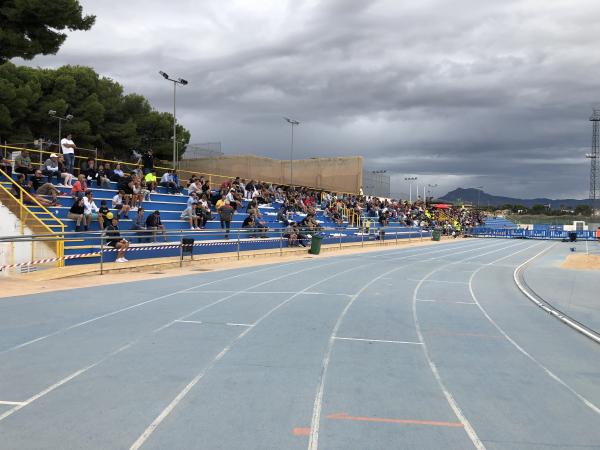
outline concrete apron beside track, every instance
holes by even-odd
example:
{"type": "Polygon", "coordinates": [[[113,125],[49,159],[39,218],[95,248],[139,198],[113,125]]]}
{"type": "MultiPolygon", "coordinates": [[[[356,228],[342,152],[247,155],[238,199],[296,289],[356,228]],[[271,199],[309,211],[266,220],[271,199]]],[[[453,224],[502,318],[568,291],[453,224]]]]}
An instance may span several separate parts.
{"type": "Polygon", "coordinates": [[[600,274],[594,270],[574,270],[564,269],[560,267],[572,249],[583,254],[589,249],[590,243],[583,243],[557,243],[543,250],[516,268],[513,275],[516,284],[526,297],[543,310],[573,329],[600,345],[600,288],[600,274]]]}
{"type": "MultiPolygon", "coordinates": [[[[107,309],[101,292],[77,292],[96,313],[73,312],[77,297],[62,301],[60,315],[35,313],[45,297],[6,302],[13,307],[11,319],[31,324],[23,329],[21,342],[14,342],[0,354],[0,400],[26,401],[22,408],[0,409],[0,433],[11,448],[233,448],[256,449],[304,448],[351,449],[414,448],[472,448],[474,444],[494,448],[540,448],[540,434],[531,421],[512,422],[554,398],[568,406],[568,418],[557,408],[534,420],[551,429],[551,439],[564,432],[558,444],[600,442],[588,412],[571,408],[582,402],[520,352],[475,308],[489,299],[499,309],[503,300],[469,287],[475,273],[512,268],[527,256],[520,253],[497,258],[501,252],[530,252],[528,243],[484,242],[463,242],[433,249],[419,248],[380,253],[386,259],[342,257],[324,261],[304,261],[254,270],[222,272],[177,278],[178,291],[168,293],[163,285],[169,280],[150,280],[146,284],[165,293],[147,300],[137,297],[129,285],[113,286],[119,292],[107,309]],[[36,334],[36,324],[45,319],[51,321],[44,335],[36,334]],[[530,398],[532,376],[540,386],[530,398]],[[514,385],[510,396],[503,388],[514,385]]],[[[541,314],[527,319],[538,324],[541,314]]]]}

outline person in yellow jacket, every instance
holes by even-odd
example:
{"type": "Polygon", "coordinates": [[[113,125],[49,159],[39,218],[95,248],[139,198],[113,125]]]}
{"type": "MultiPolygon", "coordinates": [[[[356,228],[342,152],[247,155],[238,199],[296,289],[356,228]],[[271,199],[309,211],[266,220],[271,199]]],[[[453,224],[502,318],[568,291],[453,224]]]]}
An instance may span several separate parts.
{"type": "Polygon", "coordinates": [[[156,171],[152,171],[147,173],[144,178],[146,182],[147,188],[149,191],[154,192],[156,187],[157,181],[156,171]]]}

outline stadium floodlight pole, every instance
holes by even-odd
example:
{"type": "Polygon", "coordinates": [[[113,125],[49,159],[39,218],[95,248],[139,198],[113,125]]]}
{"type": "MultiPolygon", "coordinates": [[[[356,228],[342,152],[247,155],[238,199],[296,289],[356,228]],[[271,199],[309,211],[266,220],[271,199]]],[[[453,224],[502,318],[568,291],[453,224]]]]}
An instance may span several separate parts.
{"type": "Polygon", "coordinates": [[[294,139],[294,125],[299,126],[300,122],[294,119],[289,118],[284,116],[283,119],[291,125],[291,137],[290,160],[290,185],[294,190],[293,177],[293,161],[294,139]]]}
{"type": "Polygon", "coordinates": [[[177,153],[176,130],[176,88],[178,84],[184,86],[188,84],[187,80],[180,78],[176,79],[168,77],[170,76],[163,71],[159,71],[160,75],[167,80],[173,82],[173,144],[173,167],[174,171],[177,167],[177,153]]]}
{"type": "Polygon", "coordinates": [[[483,186],[477,186],[476,189],[478,189],[478,194],[477,207],[479,210],[480,204],[480,198],[481,190],[485,187],[483,186]]]}
{"type": "MultiPolygon", "coordinates": [[[[413,204],[412,203],[412,181],[415,181],[419,178],[417,177],[405,177],[404,180],[409,182],[409,203],[413,204]]],[[[418,197],[418,192],[417,195],[418,197]]]]}
{"type": "Polygon", "coordinates": [[[68,121],[72,120],[74,116],[70,114],[69,114],[64,117],[58,116],[56,111],[54,110],[49,110],[48,112],[49,116],[58,120],[58,144],[60,149],[60,143],[62,135],[62,122],[64,121],[68,121]]]}

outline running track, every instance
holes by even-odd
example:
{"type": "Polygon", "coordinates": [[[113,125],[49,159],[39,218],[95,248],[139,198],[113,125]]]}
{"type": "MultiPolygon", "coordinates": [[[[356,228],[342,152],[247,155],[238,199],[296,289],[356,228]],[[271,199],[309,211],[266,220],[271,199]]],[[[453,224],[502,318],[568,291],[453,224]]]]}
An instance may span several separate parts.
{"type": "Polygon", "coordinates": [[[511,278],[515,267],[553,244],[535,241],[471,240],[442,245],[319,259],[132,283],[0,299],[0,449],[324,449],[583,449],[600,448],[600,347],[535,307],[517,288],[511,278]]]}

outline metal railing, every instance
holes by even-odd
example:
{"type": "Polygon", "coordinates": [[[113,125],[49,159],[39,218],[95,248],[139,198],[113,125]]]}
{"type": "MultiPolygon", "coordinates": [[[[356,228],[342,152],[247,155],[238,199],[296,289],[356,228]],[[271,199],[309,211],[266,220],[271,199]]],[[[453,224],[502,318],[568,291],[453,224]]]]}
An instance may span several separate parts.
{"type": "MultiPolygon", "coordinates": [[[[157,229],[135,230],[119,230],[121,239],[126,239],[132,245],[126,252],[149,252],[149,258],[176,256],[174,255],[156,255],[157,251],[170,249],[180,256],[179,266],[182,266],[185,247],[184,239],[194,239],[194,248],[204,248],[214,246],[220,246],[219,252],[237,253],[237,259],[241,259],[242,253],[246,251],[274,250],[283,256],[285,248],[290,247],[290,240],[286,230],[282,228],[234,228],[227,233],[223,230],[164,230],[157,229]],[[261,244],[267,242],[270,246],[260,245],[253,249],[255,244],[261,244]],[[161,236],[164,242],[156,242],[161,236]],[[257,236],[262,234],[264,238],[257,236]]],[[[87,241],[93,243],[84,245],[65,248],[79,251],[80,253],[58,256],[54,259],[61,262],[72,259],[100,259],[90,264],[99,264],[102,274],[109,255],[118,251],[109,244],[113,238],[104,232],[66,232],[59,236],[54,233],[42,233],[26,236],[21,235],[0,237],[0,244],[29,242],[57,244],[67,242],[87,241]]],[[[298,246],[310,247],[313,235],[317,234],[325,245],[332,244],[341,249],[345,244],[363,247],[368,243],[379,245],[397,244],[404,239],[410,242],[415,239],[421,240],[431,234],[423,229],[392,231],[394,227],[386,232],[370,236],[363,233],[348,233],[346,228],[336,227],[316,230],[301,229],[298,238],[298,246]]],[[[0,266],[0,270],[20,266],[28,266],[47,263],[47,258],[39,261],[32,258],[32,260],[0,266]]],[[[136,264],[134,259],[130,264],[136,264]]]]}
{"type": "MultiPolygon", "coordinates": [[[[42,232],[48,232],[57,238],[54,251],[58,259],[64,255],[64,238],[63,240],[65,226],[63,222],[59,219],[36,199],[34,195],[28,193],[17,183],[8,176],[4,171],[0,169],[0,178],[5,178],[12,188],[14,188],[20,194],[16,196],[0,182],[0,199],[5,206],[19,219],[21,236],[25,234],[26,229],[31,230],[34,234],[42,232]],[[33,211],[30,206],[41,208],[43,213],[52,224],[48,224],[33,211]],[[27,205],[27,201],[33,203],[33,205],[27,205]],[[53,231],[53,227],[58,229],[53,231]]],[[[32,260],[35,256],[35,245],[31,246],[32,260]]],[[[63,261],[60,259],[57,262],[57,267],[62,267],[63,261]]],[[[10,249],[12,254],[11,258],[14,258],[14,246],[10,249]]]]}

